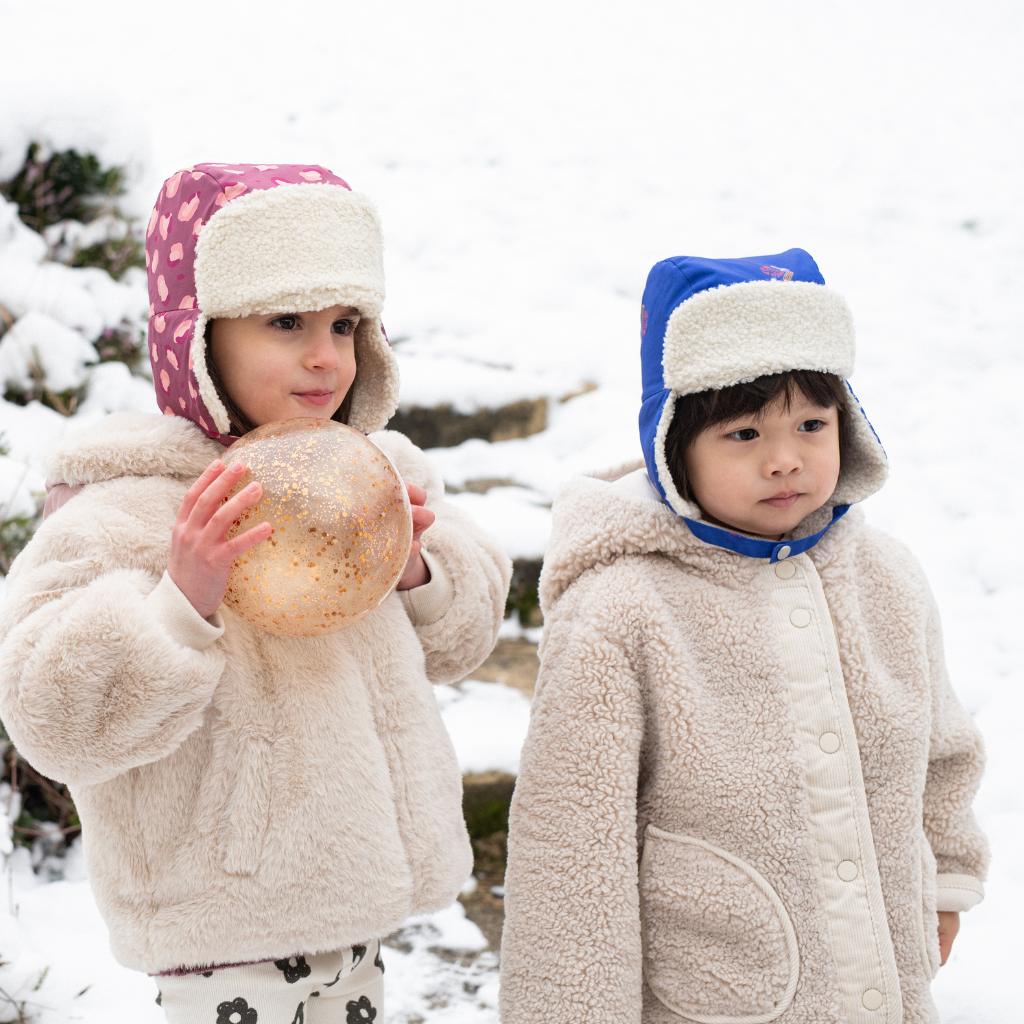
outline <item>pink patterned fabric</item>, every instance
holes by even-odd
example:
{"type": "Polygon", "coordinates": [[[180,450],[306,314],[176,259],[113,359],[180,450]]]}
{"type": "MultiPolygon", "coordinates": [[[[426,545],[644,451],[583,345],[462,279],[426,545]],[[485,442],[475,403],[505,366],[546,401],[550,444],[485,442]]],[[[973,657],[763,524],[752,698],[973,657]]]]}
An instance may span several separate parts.
{"type": "Polygon", "coordinates": [[[42,514],[44,520],[61,508],[68,500],[78,494],[84,488],[83,484],[71,486],[63,482],[48,482],[42,514]]]}
{"type": "Polygon", "coordinates": [[[165,181],[149,221],[146,234],[146,262],[149,290],[148,346],[158,404],[164,414],[182,416],[197,424],[207,435],[228,447],[236,438],[219,433],[201,397],[193,368],[193,346],[197,309],[195,278],[196,243],[204,226],[228,203],[249,192],[296,184],[332,184],[349,190],[351,186],[326,168],[314,165],[204,163],[178,171],[165,181]]]}

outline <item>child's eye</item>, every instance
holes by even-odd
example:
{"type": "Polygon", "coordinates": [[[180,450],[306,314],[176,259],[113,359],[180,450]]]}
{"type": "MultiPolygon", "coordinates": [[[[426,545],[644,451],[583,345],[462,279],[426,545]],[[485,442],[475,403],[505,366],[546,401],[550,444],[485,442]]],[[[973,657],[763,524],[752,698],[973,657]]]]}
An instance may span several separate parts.
{"type": "Polygon", "coordinates": [[[298,325],[298,318],[293,315],[283,315],[273,319],[270,325],[286,331],[293,331],[298,325]]]}
{"type": "Polygon", "coordinates": [[[800,429],[809,432],[817,432],[827,425],[826,422],[820,419],[811,419],[802,423],[800,429]]]}
{"type": "Polygon", "coordinates": [[[742,428],[742,429],[731,432],[726,435],[727,438],[742,441],[749,441],[754,439],[758,436],[757,431],[753,428],[742,428]]]}
{"type": "Polygon", "coordinates": [[[346,336],[351,335],[354,331],[358,321],[347,319],[340,319],[334,322],[333,327],[335,333],[346,336]]]}

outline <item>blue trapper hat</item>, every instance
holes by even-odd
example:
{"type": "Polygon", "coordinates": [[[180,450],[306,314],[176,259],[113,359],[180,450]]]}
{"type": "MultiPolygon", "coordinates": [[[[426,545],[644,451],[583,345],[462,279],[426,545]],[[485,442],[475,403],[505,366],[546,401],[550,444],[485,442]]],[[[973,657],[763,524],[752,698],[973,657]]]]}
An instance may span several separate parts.
{"type": "Polygon", "coordinates": [[[853,370],[854,340],[852,318],[843,298],[828,288],[811,254],[796,248],[774,255],[725,259],[678,256],[658,262],[649,273],[644,293],[641,324],[642,402],[639,420],[640,436],[649,478],[659,494],[701,540],[750,556],[777,560],[780,549],[794,555],[810,548],[853,504],[881,487],[888,468],[884,451],[847,380],[853,370]],[[699,508],[678,494],[668,468],[663,443],[677,403],[689,394],[726,387],[794,369],[815,370],[842,377],[850,393],[850,441],[832,500],[832,519],[822,529],[806,537],[777,543],[731,532],[704,521],[699,508]]]}

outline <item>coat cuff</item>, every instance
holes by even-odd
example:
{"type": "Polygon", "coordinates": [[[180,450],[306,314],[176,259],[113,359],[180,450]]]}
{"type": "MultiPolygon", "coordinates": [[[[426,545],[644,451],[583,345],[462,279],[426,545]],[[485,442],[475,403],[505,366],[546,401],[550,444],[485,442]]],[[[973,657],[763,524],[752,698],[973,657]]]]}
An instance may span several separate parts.
{"type": "Polygon", "coordinates": [[[179,644],[200,651],[207,649],[223,635],[224,627],[220,615],[216,612],[208,620],[202,617],[165,570],[159,582],[146,598],[154,614],[168,632],[179,644]]]}
{"type": "Polygon", "coordinates": [[[947,912],[963,912],[971,909],[984,898],[984,889],[981,881],[971,876],[956,874],[940,874],[936,878],[937,901],[936,906],[938,911],[947,912]]]}
{"type": "Polygon", "coordinates": [[[422,547],[421,554],[430,574],[430,580],[421,586],[399,592],[401,600],[412,623],[419,626],[430,625],[440,620],[450,607],[454,597],[454,587],[450,577],[442,563],[422,547]]]}

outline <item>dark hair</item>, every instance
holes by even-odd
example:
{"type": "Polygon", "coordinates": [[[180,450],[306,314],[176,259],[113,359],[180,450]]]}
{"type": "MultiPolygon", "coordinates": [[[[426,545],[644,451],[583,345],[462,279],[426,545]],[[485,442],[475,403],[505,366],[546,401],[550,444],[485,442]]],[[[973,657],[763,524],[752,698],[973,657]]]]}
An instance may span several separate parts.
{"type": "MultiPolygon", "coordinates": [[[[241,436],[256,428],[256,424],[252,423],[229,394],[223,383],[212,352],[212,321],[208,321],[204,333],[205,355],[207,371],[212,384],[229,417],[229,433],[234,436],[241,436]]],[[[354,387],[353,382],[340,406],[331,417],[336,422],[348,424],[351,409],[354,387]]]]}
{"type": "Polygon", "coordinates": [[[848,392],[842,380],[833,374],[807,370],[792,370],[781,373],[762,376],[750,381],[719,389],[709,390],[683,396],[676,401],[673,417],[666,434],[665,455],[669,470],[678,493],[687,501],[694,501],[685,473],[685,455],[699,434],[710,427],[744,417],[762,418],[766,408],[781,397],[788,412],[796,388],[808,400],[826,408],[837,408],[839,417],[840,456],[841,462],[848,443],[848,392]]]}

